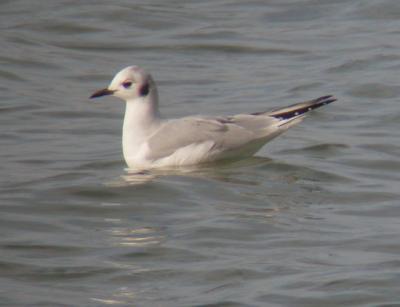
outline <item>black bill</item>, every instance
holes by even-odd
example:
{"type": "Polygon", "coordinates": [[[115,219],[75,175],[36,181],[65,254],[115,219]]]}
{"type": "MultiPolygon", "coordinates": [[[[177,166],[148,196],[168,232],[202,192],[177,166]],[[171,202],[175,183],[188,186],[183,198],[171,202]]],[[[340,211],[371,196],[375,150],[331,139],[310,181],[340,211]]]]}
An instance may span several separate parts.
{"type": "Polygon", "coordinates": [[[90,96],[90,98],[95,98],[104,96],[109,95],[111,95],[115,92],[112,90],[110,90],[106,88],[104,89],[100,89],[102,90],[97,91],[90,96]]]}

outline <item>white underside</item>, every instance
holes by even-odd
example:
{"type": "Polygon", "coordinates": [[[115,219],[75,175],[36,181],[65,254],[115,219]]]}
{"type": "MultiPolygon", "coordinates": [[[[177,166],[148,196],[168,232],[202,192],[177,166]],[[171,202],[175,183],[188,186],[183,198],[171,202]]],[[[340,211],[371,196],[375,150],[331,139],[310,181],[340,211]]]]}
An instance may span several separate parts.
{"type": "Polygon", "coordinates": [[[179,166],[190,165],[208,161],[212,161],[215,154],[212,150],[213,144],[215,143],[211,141],[207,141],[202,143],[196,144],[192,144],[178,149],[170,155],[156,160],[150,160],[145,157],[148,155],[148,147],[146,143],[142,144],[136,154],[132,156],[126,156],[125,159],[130,169],[137,169],[158,168],[170,166],[179,166]]]}
{"type": "Polygon", "coordinates": [[[139,170],[156,168],[175,167],[187,166],[204,163],[230,159],[238,159],[248,157],[253,155],[268,141],[273,138],[267,138],[255,141],[240,147],[233,150],[226,151],[216,148],[214,141],[207,141],[200,143],[194,143],[178,149],[170,155],[156,160],[150,160],[146,158],[149,149],[146,143],[142,144],[135,155],[125,156],[126,163],[130,169],[141,169],[139,170]]]}

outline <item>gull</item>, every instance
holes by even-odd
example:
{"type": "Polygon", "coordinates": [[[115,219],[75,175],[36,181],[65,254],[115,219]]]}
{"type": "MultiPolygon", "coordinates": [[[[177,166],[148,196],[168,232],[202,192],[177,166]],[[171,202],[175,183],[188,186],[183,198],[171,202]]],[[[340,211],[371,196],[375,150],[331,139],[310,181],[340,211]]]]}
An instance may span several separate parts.
{"type": "Polygon", "coordinates": [[[124,117],[122,138],[123,156],[129,168],[137,170],[186,166],[226,159],[239,159],[252,156],[266,143],[284,132],[294,125],[302,121],[308,112],[335,101],[334,97],[330,95],[280,108],[269,111],[229,116],[192,116],[175,119],[166,119],[162,117],[159,111],[157,87],[151,75],[138,66],[128,66],[117,73],[107,88],[95,92],[90,98],[95,98],[110,95],[120,98],[126,102],[126,108],[124,117]]]}

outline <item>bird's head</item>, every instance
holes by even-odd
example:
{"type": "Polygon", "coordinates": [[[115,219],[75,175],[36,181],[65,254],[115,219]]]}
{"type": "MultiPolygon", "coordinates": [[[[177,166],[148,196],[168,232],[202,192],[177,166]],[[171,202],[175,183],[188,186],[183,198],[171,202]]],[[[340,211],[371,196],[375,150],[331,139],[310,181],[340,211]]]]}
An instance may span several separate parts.
{"type": "Polygon", "coordinates": [[[142,98],[148,96],[152,90],[155,90],[155,86],[150,74],[141,68],[137,66],[128,66],[117,73],[107,88],[102,89],[92,94],[89,98],[95,98],[104,96],[108,95],[112,95],[117,97],[125,101],[134,100],[138,98],[142,98]]]}

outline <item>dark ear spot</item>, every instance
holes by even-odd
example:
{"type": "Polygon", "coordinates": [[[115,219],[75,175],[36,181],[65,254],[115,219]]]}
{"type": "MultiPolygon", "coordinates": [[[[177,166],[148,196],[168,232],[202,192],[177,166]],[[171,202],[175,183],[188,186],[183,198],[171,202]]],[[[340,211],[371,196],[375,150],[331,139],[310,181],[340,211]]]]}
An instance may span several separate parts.
{"type": "Polygon", "coordinates": [[[141,86],[139,89],[139,95],[142,96],[147,96],[149,92],[150,88],[148,87],[150,87],[149,83],[146,83],[142,85],[141,86]]]}

